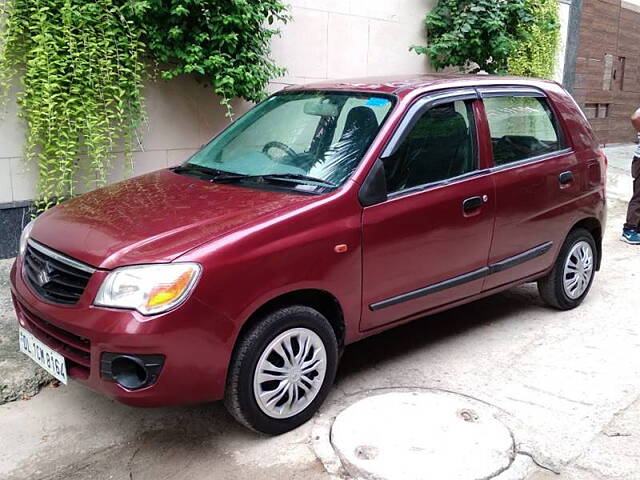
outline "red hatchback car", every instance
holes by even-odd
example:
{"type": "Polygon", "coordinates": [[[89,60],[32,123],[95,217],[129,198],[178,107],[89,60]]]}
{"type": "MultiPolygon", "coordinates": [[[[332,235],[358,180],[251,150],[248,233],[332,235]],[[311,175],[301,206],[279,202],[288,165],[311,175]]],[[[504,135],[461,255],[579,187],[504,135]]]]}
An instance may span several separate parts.
{"type": "Polygon", "coordinates": [[[323,402],[334,379],[340,353],[346,345],[399,324],[534,280],[543,299],[558,310],[577,307],[587,295],[601,260],[605,210],[606,161],[582,112],[562,87],[552,82],[488,76],[428,76],[415,78],[377,78],[294,87],[275,94],[241,117],[182,165],[134,178],[69,200],[39,216],[23,233],[20,252],[11,274],[11,289],[20,326],[20,348],[64,383],[69,377],[129,405],[150,406],[222,400],[236,419],[252,429],[270,434],[285,432],[307,421],[323,402]]]}

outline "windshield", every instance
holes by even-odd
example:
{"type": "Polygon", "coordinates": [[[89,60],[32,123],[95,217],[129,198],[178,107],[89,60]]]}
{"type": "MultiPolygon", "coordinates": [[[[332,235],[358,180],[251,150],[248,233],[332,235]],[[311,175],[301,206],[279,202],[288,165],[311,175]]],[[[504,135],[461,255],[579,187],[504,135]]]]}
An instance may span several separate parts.
{"type": "Polygon", "coordinates": [[[393,105],[393,100],[381,95],[335,92],[308,91],[302,92],[278,94],[269,98],[251,110],[201,149],[185,164],[179,168],[181,172],[196,171],[201,175],[208,174],[211,181],[262,183],[276,183],[287,188],[312,192],[323,191],[342,185],[354,171],[385,120],[393,105]]]}

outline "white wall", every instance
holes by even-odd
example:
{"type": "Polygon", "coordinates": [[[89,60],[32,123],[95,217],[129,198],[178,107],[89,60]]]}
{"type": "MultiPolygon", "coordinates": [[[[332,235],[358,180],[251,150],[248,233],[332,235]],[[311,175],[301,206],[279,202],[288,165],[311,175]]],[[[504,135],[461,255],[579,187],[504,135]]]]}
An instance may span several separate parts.
{"type": "Polygon", "coordinates": [[[276,83],[302,83],[319,79],[427,72],[429,67],[426,58],[409,51],[411,45],[425,43],[424,18],[437,0],[291,0],[294,22],[284,28],[281,38],[275,40],[273,46],[273,57],[289,69],[288,74],[276,83]]]}
{"type": "MultiPolygon", "coordinates": [[[[410,45],[425,43],[424,17],[437,0],[290,0],[293,20],[283,28],[282,37],[273,41],[273,56],[279,64],[289,68],[284,78],[276,79],[270,87],[273,92],[289,84],[305,83],[328,78],[428,72],[427,58],[408,51],[410,45]]],[[[135,173],[138,174],[179,163],[226,124],[222,109],[210,90],[203,88],[188,76],[168,82],[148,83],[145,93],[149,121],[148,128],[141,129],[142,150],[136,153],[135,173]]],[[[22,159],[23,125],[16,115],[15,92],[11,92],[8,110],[0,120],[0,204],[33,199],[37,176],[35,166],[27,166],[22,159]]],[[[112,181],[124,177],[121,165],[113,171],[112,181]]],[[[249,108],[245,102],[236,101],[237,112],[241,112],[249,108]]]]}
{"type": "Polygon", "coordinates": [[[622,0],[621,4],[623,8],[625,8],[640,12],[640,0],[622,0]]]}
{"type": "Polygon", "coordinates": [[[568,41],[568,34],[571,9],[571,5],[569,3],[559,2],[559,16],[561,27],[560,44],[558,49],[558,53],[554,75],[554,80],[555,80],[561,83],[563,81],[565,64],[567,41],[568,41]]]}

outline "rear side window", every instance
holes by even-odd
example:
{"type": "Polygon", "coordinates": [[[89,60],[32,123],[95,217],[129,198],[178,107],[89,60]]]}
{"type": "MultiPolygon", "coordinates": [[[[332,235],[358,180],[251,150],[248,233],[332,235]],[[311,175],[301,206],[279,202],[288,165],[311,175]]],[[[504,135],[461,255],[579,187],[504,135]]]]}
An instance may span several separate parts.
{"type": "Polygon", "coordinates": [[[499,166],[554,152],[563,149],[562,140],[555,117],[546,100],[538,97],[518,97],[503,96],[492,98],[485,98],[484,103],[492,139],[494,159],[494,165],[499,166]]]}
{"type": "Polygon", "coordinates": [[[388,192],[392,193],[457,177],[473,171],[477,169],[476,152],[475,125],[471,101],[456,101],[433,107],[423,114],[410,131],[394,155],[384,161],[388,192]]]}

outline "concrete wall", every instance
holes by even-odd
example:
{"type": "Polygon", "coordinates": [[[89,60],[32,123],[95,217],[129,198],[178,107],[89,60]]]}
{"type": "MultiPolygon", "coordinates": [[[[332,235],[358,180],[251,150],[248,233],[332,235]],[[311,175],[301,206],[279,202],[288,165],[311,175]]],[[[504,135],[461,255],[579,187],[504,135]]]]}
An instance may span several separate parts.
{"type": "MultiPolygon", "coordinates": [[[[283,28],[282,37],[273,41],[273,58],[289,70],[285,77],[275,80],[270,87],[274,92],[289,84],[304,83],[322,79],[360,76],[428,72],[428,63],[425,57],[409,52],[409,46],[425,42],[424,17],[436,0],[290,0],[293,21],[283,28]]],[[[148,115],[148,126],[140,130],[141,147],[135,156],[135,175],[181,162],[227,123],[218,101],[208,89],[204,88],[187,76],[170,82],[148,83],[145,92],[148,115]]],[[[15,92],[11,92],[7,113],[0,119],[0,208],[15,205],[34,198],[37,175],[35,166],[27,166],[22,159],[24,131],[22,123],[16,116],[15,92]]],[[[123,178],[123,166],[117,164],[111,177],[114,181],[123,178]]],[[[235,101],[238,113],[247,109],[247,104],[235,101]]]]}
{"type": "Polygon", "coordinates": [[[567,53],[571,7],[571,3],[570,0],[561,0],[559,3],[559,16],[561,27],[560,34],[560,43],[556,60],[554,79],[560,83],[563,81],[565,72],[565,64],[567,53]]]}

